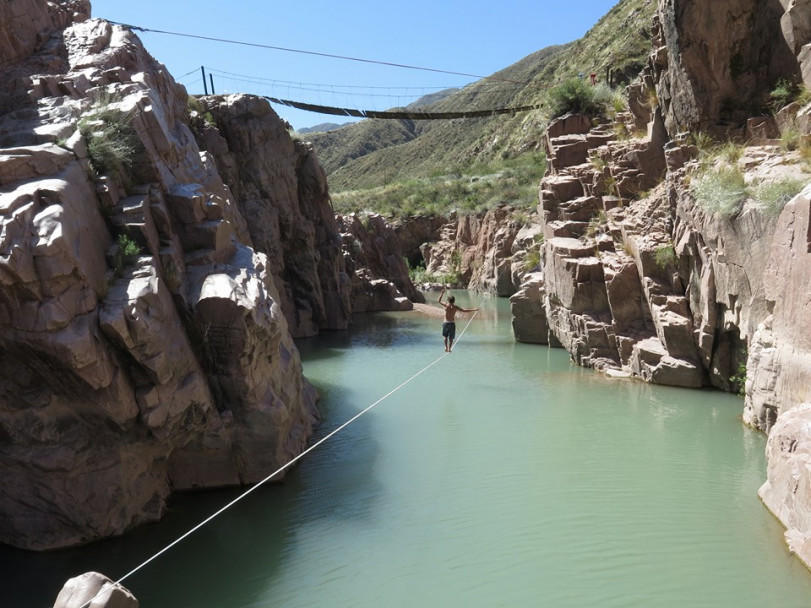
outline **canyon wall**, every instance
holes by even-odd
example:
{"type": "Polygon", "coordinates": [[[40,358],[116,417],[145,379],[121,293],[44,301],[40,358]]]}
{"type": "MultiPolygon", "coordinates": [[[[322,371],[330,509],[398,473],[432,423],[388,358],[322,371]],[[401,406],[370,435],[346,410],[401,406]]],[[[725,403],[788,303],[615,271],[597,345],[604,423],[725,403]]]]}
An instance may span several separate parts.
{"type": "Polygon", "coordinates": [[[792,36],[792,45],[787,44],[781,23],[801,23],[805,20],[798,15],[808,10],[804,3],[793,0],[725,0],[709,3],[690,0],[660,0],[654,38],[658,41],[653,60],[658,99],[663,109],[668,130],[672,134],[683,131],[700,131],[721,132],[755,114],[762,108],[765,92],[771,90],[780,78],[796,78],[800,72],[798,53],[807,41],[807,30],[792,36]]]}
{"type": "Polygon", "coordinates": [[[421,251],[429,275],[457,288],[466,288],[493,293],[501,297],[509,297],[517,292],[524,276],[538,266],[538,260],[533,260],[530,251],[537,248],[537,244],[542,238],[541,229],[537,223],[537,214],[502,203],[486,213],[465,215],[450,218],[435,231],[434,242],[422,244],[421,251]]]}
{"type": "Polygon", "coordinates": [[[780,81],[810,85],[808,63],[811,35],[811,4],[805,2],[734,0],[712,3],[660,0],[649,64],[629,90],[631,115],[620,114],[601,126],[582,116],[564,116],[549,125],[545,142],[551,169],[541,185],[539,210],[544,239],[539,248],[542,267],[527,277],[512,301],[516,339],[565,347],[575,362],[611,374],[682,387],[711,386],[743,394],[743,420],[769,434],[767,480],[760,492],[763,501],[787,527],[786,537],[792,551],[811,565],[811,478],[804,473],[811,464],[811,365],[811,323],[807,316],[811,270],[811,179],[802,146],[811,133],[807,117],[811,108],[792,103],[772,118],[768,113],[769,93],[780,81]],[[692,185],[705,170],[721,172],[739,170],[748,189],[735,208],[722,211],[700,199],[692,185]],[[788,183],[799,184],[797,196],[770,206],[755,194],[759,188],[788,183]],[[699,132],[740,141],[735,157],[707,150],[699,132]],[[795,134],[800,147],[784,143],[795,134]],[[616,134],[634,133],[630,140],[616,134]]]}
{"type": "MultiPolygon", "coordinates": [[[[258,482],[302,451],[317,420],[316,392],[304,377],[293,337],[348,327],[354,290],[374,290],[380,277],[355,263],[331,207],[324,175],[309,145],[294,141],[265,100],[240,94],[191,99],[128,29],[90,18],[90,2],[17,0],[0,4],[0,272],[0,466],[0,542],[27,549],[54,549],[117,535],[138,524],[161,518],[172,491],[258,482]]],[[[386,281],[373,305],[379,309],[403,309],[411,304],[400,290],[413,291],[406,272],[399,288],[386,281]]],[[[379,256],[402,259],[394,249],[380,247],[379,256]]]]}

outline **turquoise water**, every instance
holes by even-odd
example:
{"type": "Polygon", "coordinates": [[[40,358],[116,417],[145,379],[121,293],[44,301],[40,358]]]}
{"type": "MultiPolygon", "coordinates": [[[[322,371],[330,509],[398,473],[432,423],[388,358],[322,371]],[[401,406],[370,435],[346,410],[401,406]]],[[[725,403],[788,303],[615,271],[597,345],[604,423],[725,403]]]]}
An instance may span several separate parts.
{"type": "MultiPolygon", "coordinates": [[[[740,399],[716,392],[673,389],[606,377],[571,365],[565,351],[514,343],[507,300],[483,299],[482,308],[452,352],[305,458],[283,484],[259,489],[228,512],[124,582],[146,608],[351,607],[403,606],[714,607],[811,606],[811,574],[786,550],[780,526],[758,500],[756,492],[765,477],[764,436],[742,425],[740,399]]],[[[412,312],[361,316],[351,330],[300,341],[305,372],[323,394],[321,437],[444,354],[438,320],[412,312]]],[[[95,568],[116,579],[240,493],[238,489],[189,495],[175,501],[168,519],[123,538],[72,551],[41,555],[0,550],[1,596],[13,606],[50,606],[66,576],[95,568]]],[[[472,294],[456,292],[462,307],[479,304],[472,294]]]]}

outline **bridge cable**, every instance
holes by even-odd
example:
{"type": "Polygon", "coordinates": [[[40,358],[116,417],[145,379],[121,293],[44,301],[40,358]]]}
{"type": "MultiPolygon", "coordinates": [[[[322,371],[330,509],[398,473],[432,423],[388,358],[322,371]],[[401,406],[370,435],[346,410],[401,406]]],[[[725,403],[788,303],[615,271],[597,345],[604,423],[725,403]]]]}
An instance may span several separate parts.
{"type": "Polygon", "coordinates": [[[272,97],[262,96],[270,102],[312,112],[324,114],[365,118],[427,120],[444,120],[462,118],[477,118],[508,114],[513,115],[518,113],[542,109],[544,104],[538,104],[509,108],[502,108],[486,110],[447,112],[418,112],[403,110],[392,110],[382,111],[332,107],[288,100],[272,97]]]}
{"type": "MultiPolygon", "coordinates": [[[[110,585],[105,585],[91,598],[78,608],[87,608],[99,597],[115,588],[120,587],[122,582],[152,562],[230,508],[289,467],[361,417],[387,398],[435,365],[452,353],[446,352],[435,360],[345,422],[272,473],[251,487],[201,522],[196,525],[124,575],[110,585]]],[[[456,345],[478,312],[477,310],[467,323],[455,343],[456,345]]]]}
{"type": "Polygon", "coordinates": [[[178,32],[146,28],[129,24],[108,20],[109,23],[136,31],[163,34],[237,45],[268,49],[345,60],[416,70],[447,74],[481,79],[496,80],[518,84],[529,85],[528,81],[519,81],[493,76],[484,76],[473,74],[390,62],[312,51],[228,39],[178,32]]]}

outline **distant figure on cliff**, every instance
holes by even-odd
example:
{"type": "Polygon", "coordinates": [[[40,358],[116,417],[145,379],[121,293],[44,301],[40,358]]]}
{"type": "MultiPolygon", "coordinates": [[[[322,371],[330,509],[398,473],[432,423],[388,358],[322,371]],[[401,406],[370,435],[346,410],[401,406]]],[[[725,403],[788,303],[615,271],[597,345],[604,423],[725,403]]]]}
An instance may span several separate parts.
{"type": "Polygon", "coordinates": [[[442,326],[442,332],[446,352],[451,352],[455,335],[455,317],[458,312],[476,312],[480,308],[466,309],[455,305],[455,297],[452,295],[448,296],[448,303],[442,301],[446,289],[443,287],[437,302],[445,308],[445,320],[442,326]]]}

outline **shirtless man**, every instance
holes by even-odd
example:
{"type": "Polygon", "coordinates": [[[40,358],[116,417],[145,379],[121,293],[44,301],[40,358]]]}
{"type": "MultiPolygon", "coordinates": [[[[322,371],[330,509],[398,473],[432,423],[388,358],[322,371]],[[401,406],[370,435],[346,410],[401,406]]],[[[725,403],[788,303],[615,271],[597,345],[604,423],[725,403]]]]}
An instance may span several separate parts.
{"type": "Polygon", "coordinates": [[[445,320],[442,326],[442,332],[446,352],[451,352],[455,335],[455,317],[458,312],[476,312],[480,308],[465,309],[455,305],[455,297],[452,295],[448,296],[448,302],[443,302],[442,299],[446,290],[444,286],[437,302],[445,308],[445,320]]]}

